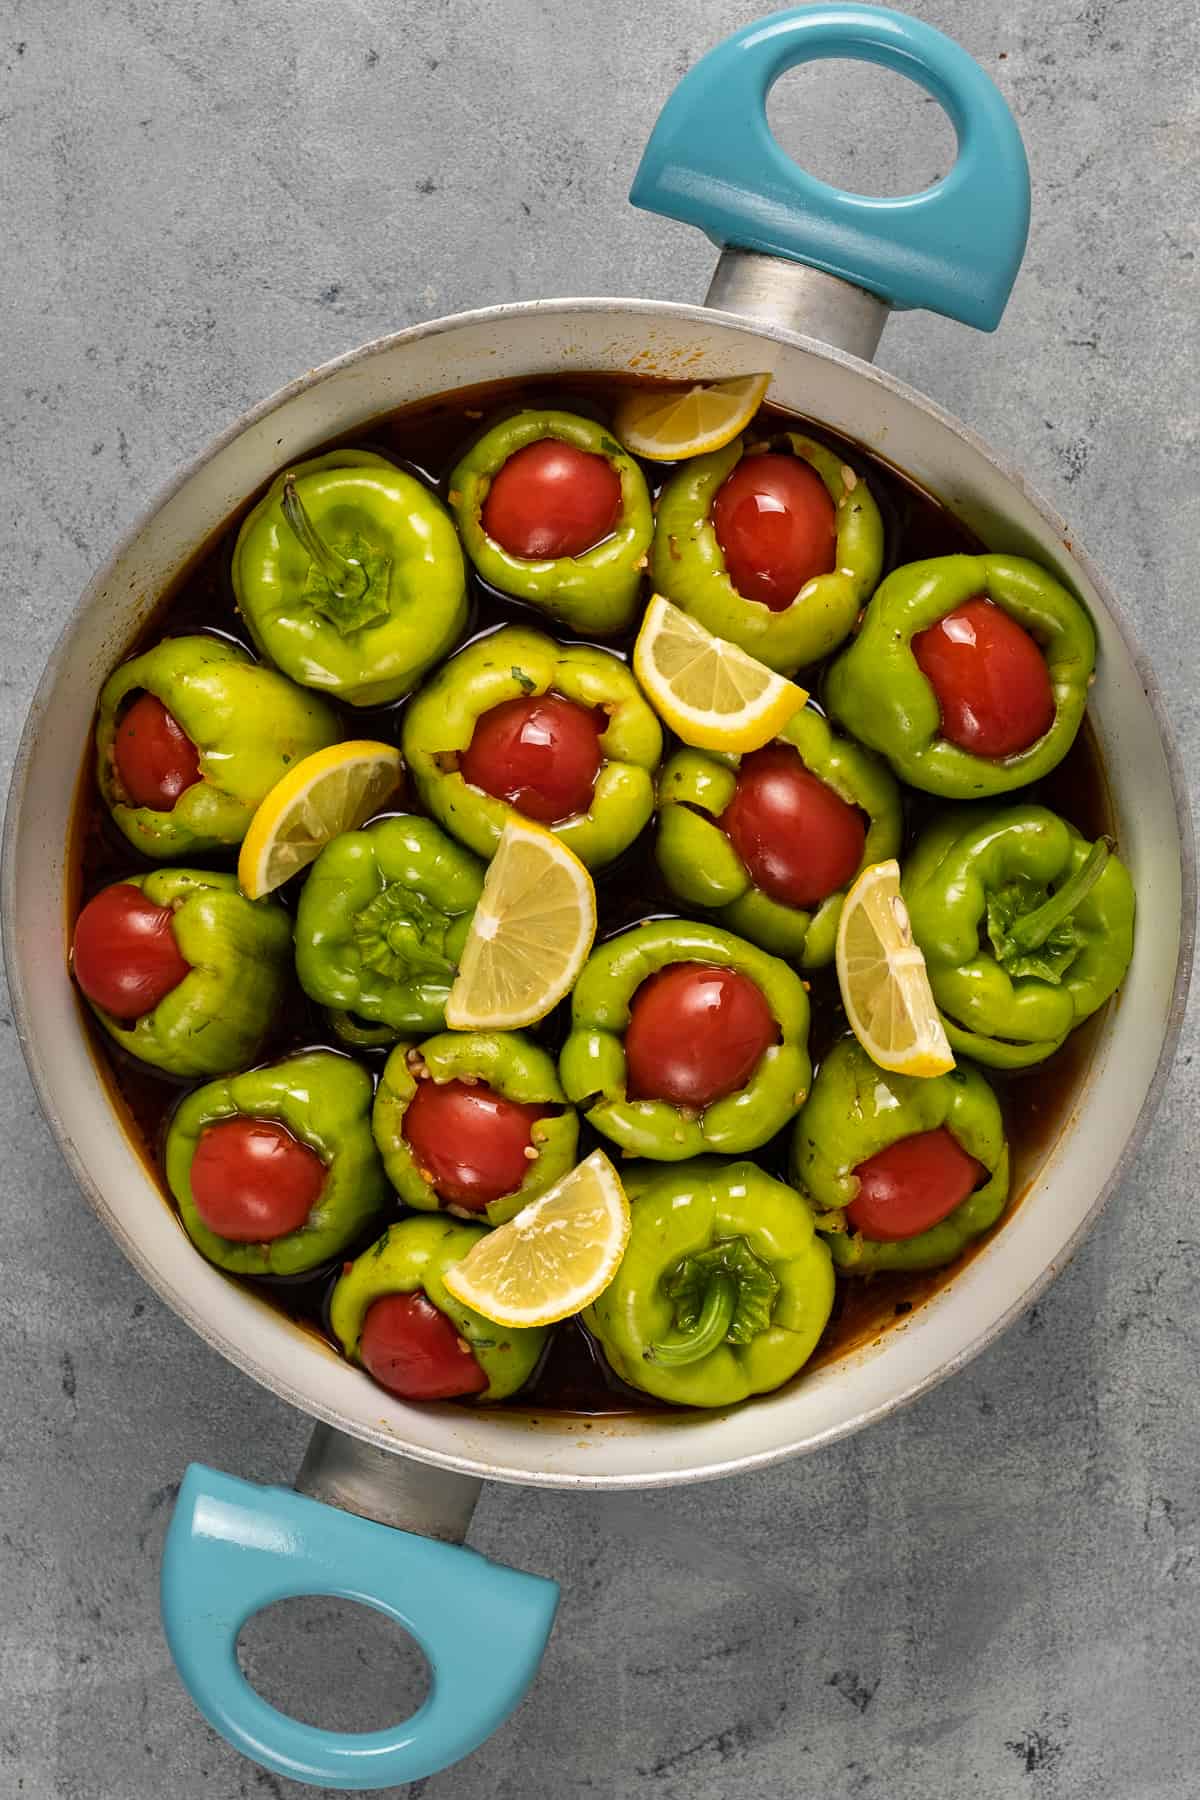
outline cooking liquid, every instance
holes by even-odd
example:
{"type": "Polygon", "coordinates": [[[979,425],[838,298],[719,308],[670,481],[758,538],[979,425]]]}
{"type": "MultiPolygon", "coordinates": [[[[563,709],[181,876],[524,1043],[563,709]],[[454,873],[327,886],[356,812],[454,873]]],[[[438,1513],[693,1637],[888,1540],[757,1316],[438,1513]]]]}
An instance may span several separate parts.
{"type": "MultiPolygon", "coordinates": [[[[608,420],[623,383],[613,376],[573,376],[464,389],[381,418],[362,431],[324,446],[371,448],[402,464],[445,497],[449,473],[471,439],[496,419],[521,408],[550,406],[608,420]]],[[[885,520],[885,570],[921,557],[982,550],[979,540],[940,504],[887,462],[822,425],[764,406],[754,428],[761,434],[798,427],[827,443],[866,477],[885,520]]],[[[1013,1162],[1013,1207],[1065,1122],[1089,1064],[1100,1015],[1075,1032],[1056,1056],[1025,1073],[986,1071],[1001,1099],[1013,1162]]],[[[581,1325],[573,1321],[557,1326],[536,1380],[508,1405],[531,1414],[611,1415],[668,1409],[616,1380],[581,1325]]],[[[133,654],[165,637],[206,630],[254,648],[233,600],[229,571],[238,526],[254,495],[184,570],[128,653],[133,654]]],[[[903,1320],[954,1276],[978,1245],[948,1269],[928,1274],[839,1279],[833,1315],[808,1369],[831,1362],[903,1320]]],[[[174,1208],[160,1166],[165,1132],[173,1108],[187,1088],[137,1063],[111,1044],[81,999],[80,1012],[119,1111],[170,1207],[174,1208]]],[[[72,916],[100,887],[148,867],[113,824],[96,788],[90,743],[81,775],[74,823],[72,916]]],[[[619,861],[596,877],[601,937],[648,918],[679,915],[679,905],[657,874],[652,825],[619,861]]],[[[1090,839],[1112,830],[1111,806],[1094,733],[1087,719],[1073,747],[1052,776],[1020,793],[1054,808],[1090,839]]],[[[239,1281],[336,1349],[327,1316],[329,1294],[342,1264],[379,1235],[386,1218],[328,1266],[302,1277],[239,1281]]],[[[342,1051],[323,1015],[294,983],[263,1053],[263,1062],[318,1044],[342,1051]]],[[[467,564],[473,606],[464,642],[506,623],[524,623],[565,638],[554,621],[492,590],[467,564]]],[[[832,966],[811,976],[813,1065],[846,1028],[832,966]]],[[[398,742],[405,701],[381,709],[343,708],[347,735],[398,742]]],[[[905,789],[906,841],[910,841],[937,802],[905,789]]],[[[768,1170],[786,1177],[788,1128],[754,1156],[768,1170]]],[[[560,1047],[570,1013],[568,1001],[534,1033],[553,1052],[560,1047]]],[[[653,492],[671,472],[665,465],[641,465],[653,492]]],[[[583,1123],[579,1154],[608,1144],[583,1123]]],[[[355,1050],[355,1055],[379,1074],[388,1053],[355,1050]]],[[[236,855],[193,859],[197,866],[235,868],[236,855]]],[[[802,672],[803,683],[820,699],[820,666],[802,672]]],[[[282,889],[277,897],[294,907],[299,879],[282,889]]],[[[633,635],[603,646],[628,656],[633,635]]],[[[418,799],[406,783],[404,807],[420,811],[418,799]]]]}

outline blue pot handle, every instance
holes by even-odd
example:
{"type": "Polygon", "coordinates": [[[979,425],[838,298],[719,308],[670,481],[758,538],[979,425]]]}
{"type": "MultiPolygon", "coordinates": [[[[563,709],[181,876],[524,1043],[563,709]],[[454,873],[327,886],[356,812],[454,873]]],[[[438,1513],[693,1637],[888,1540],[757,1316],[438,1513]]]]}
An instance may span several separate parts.
{"type": "Polygon", "coordinates": [[[670,95],[646,148],[629,196],[634,205],[697,226],[720,246],[731,245],[808,264],[873,292],[897,307],[929,309],[987,331],[1000,321],[1024,252],[1029,222],[1029,174],[1020,132],[995,84],[961,47],[934,27],[885,7],[829,3],[779,12],[738,32],[704,56],[670,95]],[[833,58],[872,62],[906,76],[935,97],[949,115],[958,139],[958,157],[948,174],[921,194],[871,198],[839,190],[806,174],[775,141],[766,118],[766,95],[783,72],[807,62],[833,58]]]}
{"type": "Polygon", "coordinates": [[[532,1683],[551,1629],[559,1591],[554,1582],[500,1566],[472,1551],[399,1531],[319,1503],[292,1490],[256,1485],[196,1464],[187,1470],[166,1540],[162,1574],[162,1610],[168,1644],[184,1684],[209,1723],[241,1753],[283,1777],[328,1788],[358,1790],[394,1787],[431,1775],[473,1751],[512,1713],[532,1683]],[[239,1633],[251,1615],[279,1600],[301,1595],[334,1595],[373,1606],[408,1630],[424,1651],[433,1670],[430,1695],[414,1716],[390,1729],[360,1734],[335,1734],[289,1718],[261,1698],[242,1675],[235,1653],[239,1633]]]}

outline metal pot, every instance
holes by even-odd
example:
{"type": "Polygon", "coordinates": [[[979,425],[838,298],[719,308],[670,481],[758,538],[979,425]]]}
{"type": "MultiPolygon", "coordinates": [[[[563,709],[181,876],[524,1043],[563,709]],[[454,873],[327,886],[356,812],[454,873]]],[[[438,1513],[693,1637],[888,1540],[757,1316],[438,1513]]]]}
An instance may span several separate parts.
{"type": "Polygon", "coordinates": [[[1192,836],[1179,765],[1154,680],[1102,578],[1053,510],[961,423],[869,363],[890,305],[928,306],[989,330],[997,323],[1025,246],[1029,183],[1018,132],[998,91],[963,51],[930,27],[874,7],[830,4],[779,14],[721,44],[687,76],[664,110],[633,186],[634,203],[695,223],[724,247],[705,307],[609,299],[540,301],[462,314],[388,336],[301,378],[232,426],[138,522],[85,594],[43,674],[20,747],[5,826],[3,920],[17,1028],[42,1106],[81,1188],[147,1281],[210,1343],[255,1379],[320,1421],[294,1490],[264,1489],[197,1467],[188,1472],[167,1541],[163,1594],[168,1639],[186,1684],[212,1724],[247,1754],[285,1776],[342,1788],[388,1787],[428,1774],[473,1749],[516,1705],[536,1669],[554,1614],[555,1584],[493,1565],[460,1546],[482,1479],[565,1487],[638,1487],[708,1479],[812,1450],[891,1411],[967,1361],[1019,1315],[1062,1267],[1129,1163],[1161,1092],[1179,1029],[1189,968],[1195,902],[1192,836]],[[1100,735],[1122,849],[1136,880],[1140,921],[1134,962],[1119,1001],[1109,1008],[1066,1129],[1044,1154],[1023,1203],[994,1239],[904,1325],[794,1386],[726,1416],[620,1418],[588,1433],[506,1411],[403,1405],[197,1257],[120,1128],[81,1026],[65,960],[69,830],[75,783],[100,683],[174,575],[243,501],[282,466],[387,409],[468,384],[550,371],[629,371],[702,380],[770,368],[775,399],[883,452],[970,524],[990,548],[1035,556],[1086,600],[1101,646],[1091,710],[1100,735]],[[391,1730],[342,1738],[290,1720],[261,1701],[238,1672],[234,1645],[243,1623],[264,1605],[296,1593],[336,1593],[380,1607],[414,1633],[434,1667],[433,1693],[414,1718],[391,1730]],[[959,134],[959,158],[948,176],[923,195],[885,201],[844,194],[806,178],[772,140],[764,108],[769,85],[786,69],[823,56],[868,59],[910,76],[942,102],[959,134]]]}

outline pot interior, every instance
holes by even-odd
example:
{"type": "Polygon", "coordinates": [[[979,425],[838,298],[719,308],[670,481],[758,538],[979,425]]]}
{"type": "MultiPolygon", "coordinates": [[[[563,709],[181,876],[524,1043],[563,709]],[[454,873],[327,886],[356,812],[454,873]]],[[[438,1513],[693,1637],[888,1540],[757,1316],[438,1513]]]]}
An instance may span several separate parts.
{"type": "Polygon", "coordinates": [[[1029,1303],[1069,1256],[1143,1129],[1170,1057],[1182,1007],[1193,905],[1190,840],[1180,781],[1145,671],[1098,580],[1064,525],[969,434],[889,376],[786,334],[697,308],[617,301],[530,303],[415,328],[362,350],[285,390],[233,429],[173,487],[93,582],[47,668],[21,746],[9,809],[4,874],[6,944],[18,1026],[43,1106],[90,1201],[154,1288],[216,1348],[283,1397],[349,1432],[421,1458],[504,1479],[555,1485],[645,1485],[706,1477],[813,1448],[882,1414],[968,1359],[1029,1303]],[[1123,990],[1105,1013],[1073,1104],[1010,1220],[928,1301],[873,1342],[728,1415],[532,1419],[517,1412],[405,1406],[246,1289],[225,1278],[194,1251],[120,1126],[83,1030],[66,968],[67,852],[75,785],[99,685],[172,581],[247,497],[285,463],[385,412],[454,388],[556,370],[637,373],[690,381],[768,370],[773,374],[772,401],[831,425],[899,466],[968,523],[990,548],[1033,555],[1090,604],[1101,644],[1091,711],[1102,749],[1121,852],[1133,872],[1140,911],[1134,960],[1123,990]]]}

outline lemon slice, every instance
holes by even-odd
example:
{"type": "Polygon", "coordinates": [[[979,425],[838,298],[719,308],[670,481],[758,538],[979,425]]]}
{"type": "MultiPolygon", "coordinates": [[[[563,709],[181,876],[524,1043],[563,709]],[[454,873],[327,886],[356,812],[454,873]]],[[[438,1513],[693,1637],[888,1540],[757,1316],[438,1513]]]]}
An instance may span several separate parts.
{"type": "Polygon", "coordinates": [[[342,833],[359,827],[388,800],[400,783],[403,765],[398,749],[380,741],[360,740],[332,745],[301,760],[269,791],[256,810],[240,850],[237,875],[243,892],[252,900],[265,896],[314,860],[327,843],[342,833]]]}
{"type": "Polygon", "coordinates": [[[634,650],[633,665],[638,681],[658,713],[684,743],[698,748],[739,753],[753,751],[774,739],[809,697],[804,689],[782,677],[732,643],[711,634],[702,624],[657,594],[648,604],[634,650]]]}
{"type": "Polygon", "coordinates": [[[613,425],[615,434],[633,454],[657,461],[674,461],[694,457],[722,448],[747,427],[764,400],[771,378],[770,374],[762,373],[681,389],[632,389],[618,402],[613,425]]]}
{"type": "Polygon", "coordinates": [[[836,940],[836,968],[843,1002],[852,1031],[877,1066],[888,1071],[916,1077],[937,1077],[956,1065],[930,987],[923,954],[913,941],[908,912],[899,888],[899,864],[894,859],[869,866],[856,880],[845,898],[836,940]]]}
{"type": "Polygon", "coordinates": [[[511,1029],[530,1025],[544,1018],[574,985],[590,952],[596,929],[596,902],[593,881],[580,859],[549,831],[521,820],[509,820],[489,867],[445,1010],[446,1024],[453,1029],[511,1029]]]}
{"type": "Polygon", "coordinates": [[[593,1302],[614,1278],[628,1241],[631,1223],[629,1203],[615,1168],[605,1154],[597,1150],[509,1221],[479,1240],[466,1256],[444,1272],[444,1282],[451,1295],[492,1321],[510,1327],[544,1326],[577,1313],[593,1302]]]}

